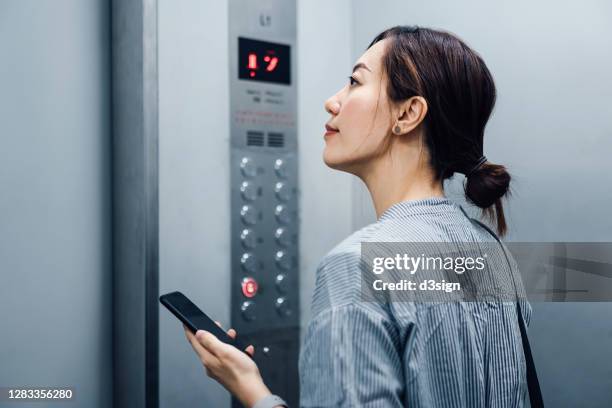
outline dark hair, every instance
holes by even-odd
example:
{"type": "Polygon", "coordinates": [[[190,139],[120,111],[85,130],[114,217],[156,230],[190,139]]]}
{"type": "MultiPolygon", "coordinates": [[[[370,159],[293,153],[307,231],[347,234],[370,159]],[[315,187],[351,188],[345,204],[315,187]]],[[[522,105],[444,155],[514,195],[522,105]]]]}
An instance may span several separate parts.
{"type": "Polygon", "coordinates": [[[496,98],[496,90],[492,76],[481,57],[461,40],[451,33],[414,26],[396,26],[381,32],[367,48],[386,38],[390,39],[383,58],[383,67],[388,77],[388,94],[392,102],[400,102],[415,96],[421,96],[427,101],[428,110],[423,122],[426,143],[430,156],[430,162],[437,180],[444,180],[453,176],[455,172],[467,174],[464,192],[470,202],[483,209],[483,213],[496,223],[499,235],[505,235],[507,228],[501,198],[509,192],[510,176],[503,165],[494,164],[487,161],[474,169],[483,155],[483,137],[486,124],[492,112],[496,98]]]}

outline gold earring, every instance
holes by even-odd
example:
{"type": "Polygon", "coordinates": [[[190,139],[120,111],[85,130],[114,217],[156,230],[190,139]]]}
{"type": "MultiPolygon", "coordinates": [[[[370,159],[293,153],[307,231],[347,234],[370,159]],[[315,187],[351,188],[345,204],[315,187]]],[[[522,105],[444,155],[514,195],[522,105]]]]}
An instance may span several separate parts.
{"type": "Polygon", "coordinates": [[[401,127],[400,129],[399,125],[396,125],[394,128],[394,132],[395,134],[399,134],[401,131],[401,127]]]}

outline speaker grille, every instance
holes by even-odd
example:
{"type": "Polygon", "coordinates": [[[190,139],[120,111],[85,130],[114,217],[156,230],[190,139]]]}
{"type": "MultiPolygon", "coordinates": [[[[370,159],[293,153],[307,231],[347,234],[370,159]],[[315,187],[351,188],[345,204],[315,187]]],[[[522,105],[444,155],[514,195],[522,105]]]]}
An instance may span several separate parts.
{"type": "Polygon", "coordinates": [[[247,131],[247,146],[264,146],[264,136],[263,132],[253,131],[247,131]]]}
{"type": "Polygon", "coordinates": [[[271,147],[278,147],[276,148],[284,147],[284,134],[282,133],[270,132],[268,134],[268,146],[271,147]]]}

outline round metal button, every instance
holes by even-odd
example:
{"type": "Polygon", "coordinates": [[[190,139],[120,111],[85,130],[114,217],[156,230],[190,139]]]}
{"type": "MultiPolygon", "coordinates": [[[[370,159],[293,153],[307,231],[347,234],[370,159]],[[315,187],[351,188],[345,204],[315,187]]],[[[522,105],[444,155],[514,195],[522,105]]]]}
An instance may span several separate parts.
{"type": "Polygon", "coordinates": [[[255,306],[255,302],[253,301],[244,301],[241,306],[241,313],[244,319],[248,321],[252,321],[255,320],[256,315],[255,314],[256,309],[255,306]]]}
{"type": "Polygon", "coordinates": [[[256,166],[253,162],[253,160],[247,157],[243,157],[241,160],[240,165],[241,172],[245,177],[252,178],[256,176],[257,172],[256,166]]]}
{"type": "Polygon", "coordinates": [[[256,269],[256,260],[253,254],[251,254],[247,252],[248,253],[243,253],[240,260],[241,267],[242,267],[244,271],[249,272],[254,272],[256,269]]]}
{"type": "Polygon", "coordinates": [[[289,200],[291,196],[291,193],[289,188],[286,183],[281,182],[277,182],[274,189],[275,191],[276,196],[280,201],[284,201],[285,202],[289,200]]]}
{"type": "Polygon", "coordinates": [[[275,160],[274,167],[275,172],[279,178],[283,178],[283,179],[287,177],[287,173],[286,164],[284,160],[279,158],[275,160]]]}
{"type": "Polygon", "coordinates": [[[257,189],[253,183],[247,181],[243,181],[241,185],[240,190],[242,196],[244,200],[249,201],[254,201],[257,196],[257,189]]]}
{"type": "Polygon", "coordinates": [[[275,257],[275,261],[277,265],[280,269],[287,270],[291,269],[290,268],[290,261],[289,257],[284,251],[280,250],[276,252],[275,257]]]}
{"type": "Polygon", "coordinates": [[[241,214],[241,218],[244,224],[247,225],[254,225],[256,222],[256,218],[257,216],[255,211],[253,207],[249,205],[246,205],[242,206],[240,214],[241,214]]]}
{"type": "Polygon", "coordinates": [[[286,206],[280,204],[275,207],[275,215],[278,222],[282,224],[288,224],[290,219],[288,211],[286,206]]]}
{"type": "Polygon", "coordinates": [[[278,291],[282,294],[287,293],[288,289],[288,280],[286,275],[282,274],[278,274],[275,279],[275,285],[278,291]]]}
{"type": "Polygon", "coordinates": [[[276,241],[280,246],[287,247],[290,245],[291,241],[288,230],[284,227],[280,227],[275,230],[275,239],[276,241]]]}
{"type": "Polygon", "coordinates": [[[284,297],[280,297],[276,299],[275,306],[277,311],[279,315],[285,317],[290,315],[291,314],[291,310],[289,307],[287,299],[284,297]]]}
{"type": "Polygon", "coordinates": [[[247,228],[242,230],[240,237],[242,245],[245,249],[253,249],[256,245],[256,241],[255,236],[252,230],[247,228]]]}
{"type": "Polygon", "coordinates": [[[250,277],[244,277],[241,283],[241,289],[244,296],[248,298],[252,298],[257,294],[258,288],[258,284],[256,280],[254,278],[250,277]]]}
{"type": "Polygon", "coordinates": [[[287,178],[287,165],[286,165],[284,160],[282,159],[276,159],[274,162],[274,171],[279,178],[287,178]]]}

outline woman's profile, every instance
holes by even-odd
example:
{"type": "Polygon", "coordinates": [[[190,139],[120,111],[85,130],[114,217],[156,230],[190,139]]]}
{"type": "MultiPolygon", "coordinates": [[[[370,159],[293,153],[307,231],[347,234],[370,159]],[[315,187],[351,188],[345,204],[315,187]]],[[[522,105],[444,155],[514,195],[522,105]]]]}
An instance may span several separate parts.
{"type": "MultiPolygon", "coordinates": [[[[306,407],[481,407],[523,407],[527,387],[526,366],[519,319],[529,324],[532,309],[526,299],[518,309],[516,302],[491,302],[420,304],[416,302],[397,305],[362,301],[359,283],[361,242],[407,241],[469,243],[494,241],[489,230],[471,220],[462,208],[445,196],[444,182],[456,173],[465,174],[465,194],[468,202],[480,208],[502,237],[508,229],[501,200],[508,194],[511,178],[504,166],[490,162],[483,153],[485,129],[497,99],[494,81],[482,58],[454,34],[429,28],[396,26],[377,35],[355,65],[346,85],[324,103],[330,117],[325,126],[323,160],[330,168],[350,173],[362,180],[370,193],[378,220],[350,235],[326,255],[317,268],[316,284],[312,299],[312,314],[300,353],[300,405],[306,407]]],[[[217,340],[211,333],[198,332],[196,337],[186,330],[186,335],[210,376],[218,381],[247,407],[272,407],[282,403],[266,388],[255,363],[241,352],[217,340]]]]}

